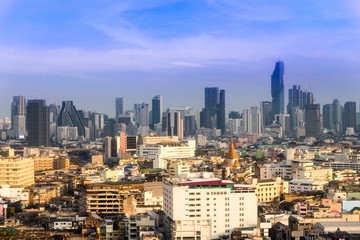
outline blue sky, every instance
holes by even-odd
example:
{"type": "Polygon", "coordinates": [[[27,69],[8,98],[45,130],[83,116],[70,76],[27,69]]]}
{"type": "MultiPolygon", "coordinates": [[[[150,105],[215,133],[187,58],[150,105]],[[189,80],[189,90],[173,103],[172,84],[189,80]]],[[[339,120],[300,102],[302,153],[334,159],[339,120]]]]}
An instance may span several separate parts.
{"type": "Polygon", "coordinates": [[[318,103],[329,103],[335,96],[342,103],[350,100],[359,102],[360,70],[360,2],[356,0],[240,0],[133,0],[129,1],[107,0],[0,0],[0,76],[1,92],[0,117],[8,116],[12,95],[24,95],[28,98],[46,98],[48,103],[73,100],[78,109],[92,110],[114,115],[114,97],[125,97],[128,109],[136,102],[151,102],[151,98],[158,94],[163,95],[164,107],[190,105],[199,108],[203,107],[204,87],[219,86],[227,91],[227,110],[240,110],[244,107],[258,105],[261,100],[270,100],[270,77],[276,60],[285,61],[285,80],[286,90],[294,84],[300,84],[304,88],[312,90],[318,103]]]}

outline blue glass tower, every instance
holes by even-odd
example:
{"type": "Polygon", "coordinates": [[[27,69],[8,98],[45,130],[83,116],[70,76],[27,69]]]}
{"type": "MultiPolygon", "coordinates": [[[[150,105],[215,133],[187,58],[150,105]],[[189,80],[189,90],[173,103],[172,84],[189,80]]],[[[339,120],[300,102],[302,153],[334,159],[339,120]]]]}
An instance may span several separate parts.
{"type": "Polygon", "coordinates": [[[284,81],[283,77],[284,73],[284,64],[281,60],[275,63],[275,68],[271,77],[271,87],[272,103],[273,113],[276,114],[284,113],[284,81]]]}

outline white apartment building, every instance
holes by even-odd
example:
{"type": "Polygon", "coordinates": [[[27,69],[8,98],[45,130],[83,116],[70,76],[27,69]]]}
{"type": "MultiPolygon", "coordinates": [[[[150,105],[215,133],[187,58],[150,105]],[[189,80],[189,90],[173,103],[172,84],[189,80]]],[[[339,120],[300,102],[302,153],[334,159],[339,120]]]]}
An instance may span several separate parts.
{"type": "Polygon", "coordinates": [[[291,166],[289,166],[284,163],[272,163],[270,164],[264,164],[260,169],[260,179],[271,179],[276,177],[280,177],[283,179],[290,179],[291,177],[291,166]]]}
{"type": "Polygon", "coordinates": [[[191,239],[217,239],[221,237],[224,239],[230,239],[231,232],[236,228],[256,228],[258,212],[257,207],[257,198],[255,192],[255,188],[249,185],[244,185],[236,184],[231,181],[214,178],[209,178],[208,173],[202,173],[202,176],[198,178],[188,178],[182,181],[175,179],[169,180],[164,182],[164,206],[165,217],[164,221],[165,233],[165,239],[174,239],[178,240],[191,239]]]}
{"type": "Polygon", "coordinates": [[[299,192],[314,191],[323,190],[324,186],[327,182],[328,181],[322,181],[308,180],[298,179],[294,179],[289,182],[289,191],[292,193],[299,192]]]}
{"type": "Polygon", "coordinates": [[[138,153],[139,157],[144,157],[144,158],[153,160],[153,167],[156,168],[163,168],[163,169],[167,168],[167,160],[176,159],[184,159],[189,158],[195,156],[196,144],[196,140],[186,140],[188,141],[183,141],[179,144],[174,143],[170,144],[158,144],[145,146],[140,144],[138,148],[138,153]]]}
{"type": "Polygon", "coordinates": [[[170,163],[168,168],[169,170],[169,177],[172,178],[176,178],[180,175],[183,174],[190,173],[190,171],[191,165],[187,163],[183,162],[180,160],[181,161],[172,162],[170,163]]]}

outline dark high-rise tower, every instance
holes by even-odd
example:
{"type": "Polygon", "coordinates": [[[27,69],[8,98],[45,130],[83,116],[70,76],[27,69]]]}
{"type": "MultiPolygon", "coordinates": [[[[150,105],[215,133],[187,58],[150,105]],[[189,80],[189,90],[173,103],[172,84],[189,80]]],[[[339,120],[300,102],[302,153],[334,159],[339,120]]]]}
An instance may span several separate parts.
{"type": "Polygon", "coordinates": [[[320,136],[321,132],[321,119],[320,108],[320,104],[307,104],[305,108],[305,125],[306,137],[314,137],[316,138],[320,136]]]}
{"type": "Polygon", "coordinates": [[[80,117],[72,101],[63,101],[62,103],[62,107],[57,119],[57,126],[64,126],[77,127],[79,136],[85,136],[85,129],[80,117]]]}
{"type": "Polygon", "coordinates": [[[221,133],[224,134],[225,132],[225,90],[220,90],[219,98],[219,102],[217,112],[217,129],[221,129],[221,133]]]}
{"type": "Polygon", "coordinates": [[[343,128],[344,132],[345,132],[347,128],[354,128],[352,129],[356,130],[356,102],[345,102],[344,107],[344,121],[343,128]]]}
{"type": "Polygon", "coordinates": [[[152,100],[152,123],[153,125],[157,124],[161,124],[162,120],[162,96],[160,95],[156,95],[152,100]]]}
{"type": "Polygon", "coordinates": [[[275,68],[271,77],[271,85],[272,105],[274,115],[277,114],[284,113],[284,81],[283,77],[284,73],[284,64],[281,60],[275,63],[275,68]]]}
{"type": "Polygon", "coordinates": [[[211,116],[215,116],[216,115],[219,102],[219,88],[215,87],[207,87],[209,88],[205,88],[205,108],[209,110],[211,116]]]}
{"type": "Polygon", "coordinates": [[[50,132],[49,130],[50,126],[49,119],[49,109],[46,105],[46,100],[29,100],[27,107],[27,117],[28,139],[28,145],[37,147],[42,146],[49,146],[49,140],[50,142],[49,136],[50,132]]]}
{"type": "Polygon", "coordinates": [[[115,103],[116,113],[115,117],[116,115],[116,118],[119,118],[121,114],[122,115],[124,112],[124,100],[125,102],[124,98],[116,98],[115,103]]]}
{"type": "Polygon", "coordinates": [[[332,104],[327,104],[323,105],[323,128],[325,128],[329,130],[333,130],[333,111],[332,104]]]}
{"type": "Polygon", "coordinates": [[[263,127],[271,125],[274,119],[274,117],[272,107],[272,102],[268,101],[264,101],[260,103],[260,109],[262,116],[262,123],[263,127]]]}

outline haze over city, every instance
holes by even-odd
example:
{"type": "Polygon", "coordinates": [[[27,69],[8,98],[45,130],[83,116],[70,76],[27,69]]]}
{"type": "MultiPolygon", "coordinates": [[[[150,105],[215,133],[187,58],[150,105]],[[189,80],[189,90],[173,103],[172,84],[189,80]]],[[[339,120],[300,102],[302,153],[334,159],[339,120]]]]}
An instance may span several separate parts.
{"type": "Polygon", "coordinates": [[[270,76],[273,70],[275,61],[282,60],[285,64],[285,93],[294,83],[314,92],[315,101],[322,104],[331,102],[336,97],[343,103],[347,101],[360,101],[358,95],[360,70],[359,66],[360,44],[360,7],[358,1],[349,0],[329,1],[236,1],[229,0],[187,1],[58,1],[28,1],[4,0],[0,3],[0,83],[2,87],[0,117],[9,116],[12,96],[23,95],[29,99],[44,98],[49,103],[73,100],[77,108],[101,112],[114,116],[114,98],[122,95],[126,100],[125,107],[130,108],[134,102],[150,102],[153,95],[162,94],[165,107],[190,105],[200,109],[203,105],[203,87],[216,86],[227,90],[226,110],[240,111],[245,107],[257,105],[263,100],[270,100],[270,76]]]}

